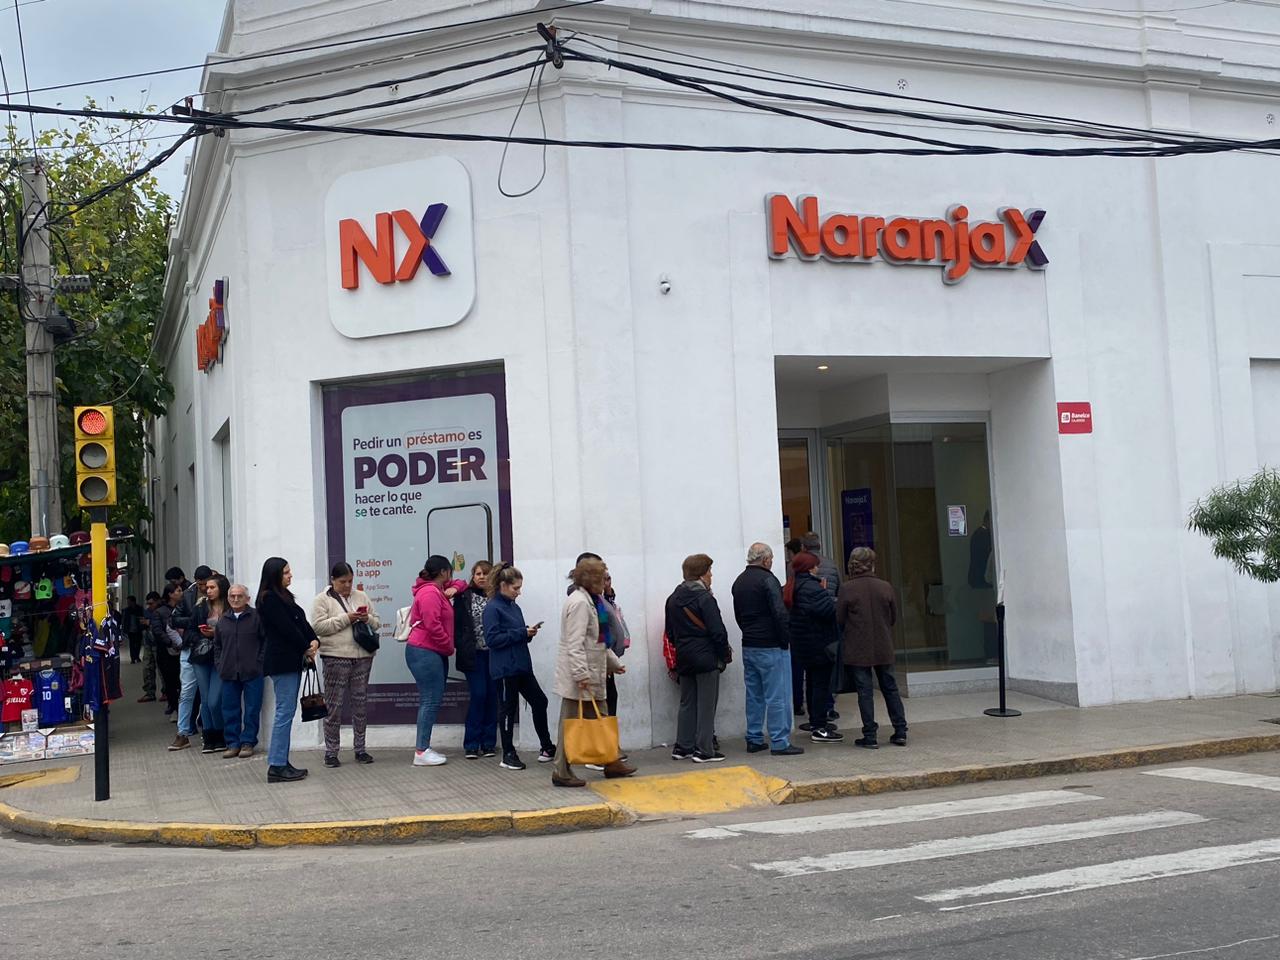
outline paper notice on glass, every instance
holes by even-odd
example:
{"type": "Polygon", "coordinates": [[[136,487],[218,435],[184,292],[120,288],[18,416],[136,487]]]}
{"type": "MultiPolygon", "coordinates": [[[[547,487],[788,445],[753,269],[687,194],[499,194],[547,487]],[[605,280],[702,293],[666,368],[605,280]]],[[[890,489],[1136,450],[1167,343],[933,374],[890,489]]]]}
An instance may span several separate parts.
{"type": "Polygon", "coordinates": [[[962,537],[967,536],[967,526],[966,507],[962,505],[949,505],[947,509],[948,525],[948,535],[954,537],[962,537]]]}

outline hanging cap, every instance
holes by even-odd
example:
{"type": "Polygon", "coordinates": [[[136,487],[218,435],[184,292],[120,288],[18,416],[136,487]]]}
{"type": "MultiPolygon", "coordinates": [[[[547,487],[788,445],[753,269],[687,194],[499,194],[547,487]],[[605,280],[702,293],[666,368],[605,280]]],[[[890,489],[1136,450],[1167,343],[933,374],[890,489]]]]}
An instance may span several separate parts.
{"type": "Polygon", "coordinates": [[[65,535],[61,534],[55,534],[49,538],[50,549],[62,549],[68,547],[70,544],[69,538],[65,535]]]}
{"type": "Polygon", "coordinates": [[[19,580],[14,585],[14,598],[18,600],[29,600],[31,597],[31,586],[29,582],[25,580],[19,580]]]}
{"type": "Polygon", "coordinates": [[[5,543],[0,543],[0,557],[6,557],[10,556],[10,548],[9,544],[5,543]]]}
{"type": "Polygon", "coordinates": [[[34,589],[34,597],[38,600],[47,600],[52,599],[54,591],[52,582],[47,576],[38,582],[34,589]]]}
{"type": "Polygon", "coordinates": [[[90,533],[83,531],[77,531],[70,535],[69,540],[71,545],[81,545],[90,543],[90,533]]]}
{"type": "Polygon", "coordinates": [[[50,548],[50,542],[49,538],[42,536],[32,536],[29,542],[29,549],[33,552],[47,552],[50,548]]]}
{"type": "Polygon", "coordinates": [[[29,544],[25,541],[15,541],[10,545],[11,555],[16,556],[26,555],[29,551],[29,544]]]}

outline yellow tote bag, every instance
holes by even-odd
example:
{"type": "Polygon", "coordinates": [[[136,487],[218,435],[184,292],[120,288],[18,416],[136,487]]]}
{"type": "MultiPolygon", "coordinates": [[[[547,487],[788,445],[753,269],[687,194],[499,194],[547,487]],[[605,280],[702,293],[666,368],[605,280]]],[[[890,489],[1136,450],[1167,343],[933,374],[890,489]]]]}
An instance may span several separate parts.
{"type": "Polygon", "coordinates": [[[591,763],[603,765],[616,761],[620,754],[619,735],[616,717],[603,715],[593,697],[592,701],[596,718],[584,718],[583,713],[583,701],[579,700],[579,714],[577,718],[566,718],[563,723],[563,742],[561,746],[569,763],[587,764],[591,763]]]}

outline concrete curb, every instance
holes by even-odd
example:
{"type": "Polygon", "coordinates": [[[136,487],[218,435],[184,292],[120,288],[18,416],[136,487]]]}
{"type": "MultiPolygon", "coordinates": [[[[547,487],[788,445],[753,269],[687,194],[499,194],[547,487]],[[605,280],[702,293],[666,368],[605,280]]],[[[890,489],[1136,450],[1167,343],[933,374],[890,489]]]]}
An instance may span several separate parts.
{"type": "MultiPolygon", "coordinates": [[[[182,823],[159,823],[48,817],[0,803],[0,826],[25,835],[55,839],[123,843],[156,843],[174,846],[235,849],[270,847],[455,840],[464,838],[561,833],[628,825],[639,818],[619,803],[607,802],[529,811],[496,811],[359,820],[251,825],[182,823]]],[[[967,784],[1116,769],[1280,750],[1279,733],[1107,751],[1051,760],[963,766],[951,769],[893,775],[866,775],[791,782],[769,794],[770,803],[776,805],[967,784]]],[[[55,771],[44,771],[0,781],[0,788],[20,782],[26,784],[55,771]]]]}

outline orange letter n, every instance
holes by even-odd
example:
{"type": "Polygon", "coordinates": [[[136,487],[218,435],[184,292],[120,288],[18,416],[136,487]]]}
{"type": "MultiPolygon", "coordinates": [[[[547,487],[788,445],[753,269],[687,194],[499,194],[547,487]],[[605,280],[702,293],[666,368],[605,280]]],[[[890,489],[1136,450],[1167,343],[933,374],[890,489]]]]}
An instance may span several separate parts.
{"type": "Polygon", "coordinates": [[[358,221],[350,218],[341,220],[339,224],[339,239],[342,288],[347,289],[357,289],[359,284],[358,261],[363,261],[373,278],[379,283],[390,284],[394,279],[394,246],[392,216],[388,213],[379,213],[376,217],[376,246],[370,240],[358,221]]]}
{"type": "Polygon", "coordinates": [[[793,240],[798,255],[807,259],[816,259],[821,251],[817,197],[800,197],[801,213],[785,195],[771,195],[767,201],[769,216],[770,246],[770,257],[780,258],[786,255],[793,240]]]}

